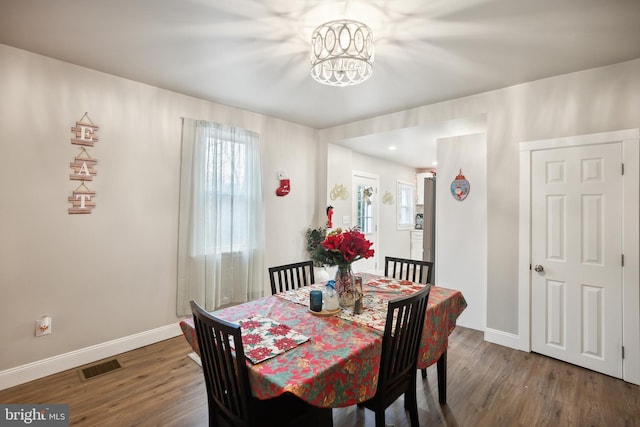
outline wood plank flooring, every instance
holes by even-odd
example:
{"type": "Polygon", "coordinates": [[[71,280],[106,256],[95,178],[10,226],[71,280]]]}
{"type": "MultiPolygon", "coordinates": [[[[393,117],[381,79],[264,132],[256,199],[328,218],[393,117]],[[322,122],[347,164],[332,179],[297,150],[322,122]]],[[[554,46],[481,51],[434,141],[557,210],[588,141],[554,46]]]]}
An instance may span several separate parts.
{"type": "MultiPolygon", "coordinates": [[[[484,342],[481,332],[458,327],[451,336],[448,357],[448,404],[441,407],[438,403],[436,365],[428,368],[428,377],[425,381],[418,374],[418,398],[420,422],[424,426],[578,426],[640,426],[640,387],[536,354],[530,354],[484,342]]],[[[76,369],[0,391],[0,403],[31,403],[40,404],[65,403],[70,405],[70,424],[74,426],[170,426],[187,427],[208,425],[206,392],[200,367],[186,356],[191,349],[182,336],[116,356],[123,368],[83,381],[76,369]]],[[[373,412],[353,407],[334,409],[334,426],[339,427],[366,427],[374,425],[373,412]]],[[[386,423],[396,427],[407,426],[409,422],[400,398],[386,412],[386,423]]]]}

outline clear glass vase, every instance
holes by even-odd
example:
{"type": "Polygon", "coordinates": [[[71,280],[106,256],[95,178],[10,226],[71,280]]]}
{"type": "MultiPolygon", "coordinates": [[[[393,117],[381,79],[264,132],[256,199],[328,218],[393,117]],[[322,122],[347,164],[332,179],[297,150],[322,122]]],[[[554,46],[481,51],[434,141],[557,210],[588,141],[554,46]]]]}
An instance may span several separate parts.
{"type": "Polygon", "coordinates": [[[338,299],[340,307],[353,307],[355,301],[356,293],[352,269],[350,264],[338,267],[335,278],[335,288],[338,294],[338,299]]]}

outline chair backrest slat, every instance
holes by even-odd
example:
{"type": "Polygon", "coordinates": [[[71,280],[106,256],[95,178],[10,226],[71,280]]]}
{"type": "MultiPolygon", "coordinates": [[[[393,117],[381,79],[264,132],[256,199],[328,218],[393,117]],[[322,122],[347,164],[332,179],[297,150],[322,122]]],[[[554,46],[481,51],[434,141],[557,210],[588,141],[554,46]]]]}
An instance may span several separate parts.
{"type": "Polygon", "coordinates": [[[418,353],[424,325],[428,299],[431,287],[427,285],[424,289],[410,296],[393,300],[388,303],[388,309],[382,347],[382,352],[378,388],[384,393],[387,388],[393,389],[400,384],[405,384],[416,374],[418,353]]]}
{"type": "Polygon", "coordinates": [[[406,259],[386,256],[385,259],[385,269],[384,274],[385,276],[402,280],[407,280],[421,284],[431,283],[432,277],[433,263],[428,261],[406,259]]]}
{"type": "Polygon", "coordinates": [[[272,294],[274,294],[295,289],[315,283],[314,271],[313,270],[313,261],[302,262],[296,263],[273,267],[268,268],[272,294]]]}

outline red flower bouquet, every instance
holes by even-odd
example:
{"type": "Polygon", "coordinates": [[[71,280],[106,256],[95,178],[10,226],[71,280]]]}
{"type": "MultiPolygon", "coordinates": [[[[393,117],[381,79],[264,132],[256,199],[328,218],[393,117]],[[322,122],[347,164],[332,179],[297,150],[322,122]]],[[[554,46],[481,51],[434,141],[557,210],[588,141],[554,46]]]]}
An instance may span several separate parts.
{"type": "Polygon", "coordinates": [[[373,257],[374,251],[371,247],[373,243],[365,238],[364,234],[360,232],[357,228],[353,228],[345,230],[339,228],[329,233],[321,244],[324,249],[324,260],[326,265],[347,266],[360,259],[373,257]]]}
{"type": "MultiPolygon", "coordinates": [[[[338,301],[340,306],[345,307],[349,307],[353,306],[356,298],[356,292],[351,265],[354,262],[364,258],[370,258],[374,255],[374,251],[371,247],[373,243],[365,238],[364,234],[355,227],[344,231],[339,228],[329,233],[323,241],[313,251],[312,256],[314,260],[323,265],[334,266],[338,266],[333,284],[338,295],[338,301]]],[[[331,284],[331,280],[327,283],[331,284]]]]}

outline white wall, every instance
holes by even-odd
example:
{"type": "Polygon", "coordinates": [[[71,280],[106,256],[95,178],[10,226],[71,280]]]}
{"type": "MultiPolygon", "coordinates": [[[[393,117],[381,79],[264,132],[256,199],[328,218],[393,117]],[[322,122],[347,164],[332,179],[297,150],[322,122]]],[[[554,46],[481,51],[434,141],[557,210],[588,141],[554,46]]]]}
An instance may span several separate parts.
{"type": "Polygon", "coordinates": [[[377,175],[379,180],[378,197],[379,201],[378,242],[374,246],[378,261],[378,270],[382,271],[384,267],[384,256],[391,256],[409,257],[410,249],[410,237],[409,230],[397,230],[396,214],[397,204],[396,183],[398,179],[415,183],[415,169],[362,154],[341,146],[329,143],[328,147],[327,182],[327,204],[334,206],[334,227],[351,227],[356,223],[352,211],[352,192],[352,172],[357,171],[377,175]],[[331,200],[331,191],[337,184],[345,186],[349,192],[349,197],[345,200],[331,200]],[[382,196],[387,190],[394,196],[394,204],[386,205],[381,202],[382,196]],[[347,224],[342,222],[343,216],[348,216],[351,221],[347,224]]]}
{"type": "Polygon", "coordinates": [[[351,213],[352,207],[351,201],[352,185],[352,174],[353,170],[352,163],[352,151],[346,148],[333,144],[328,144],[327,148],[328,152],[327,159],[327,183],[326,204],[333,207],[333,228],[349,228],[352,224],[351,219],[346,223],[343,222],[343,217],[347,216],[351,218],[351,213]],[[339,197],[332,197],[331,194],[338,187],[343,187],[347,191],[345,198],[339,197]]]}
{"type": "Polygon", "coordinates": [[[486,180],[486,134],[481,134],[438,139],[437,144],[438,172],[436,183],[436,271],[435,283],[439,286],[460,290],[466,299],[468,306],[458,320],[459,325],[483,331],[486,326],[487,245],[487,203],[486,180]],[[470,184],[470,190],[466,199],[459,201],[452,197],[450,187],[460,170],[470,184]]]}
{"type": "Polygon", "coordinates": [[[303,237],[307,227],[318,220],[318,182],[326,181],[326,170],[319,167],[317,159],[326,156],[317,141],[317,131],[296,124],[170,92],[5,46],[0,44],[0,291],[0,372],[23,365],[176,323],[176,264],[181,117],[209,120],[260,132],[262,147],[267,249],[265,264],[270,265],[307,259],[303,237]],[[100,140],[90,152],[98,160],[97,175],[90,188],[97,191],[96,207],[91,215],[69,215],[67,199],[76,186],[69,179],[69,163],[79,150],[70,144],[71,127],[86,112],[99,127],[100,140]],[[34,321],[44,315],[52,316],[53,335],[34,338],[34,321]],[[291,194],[276,198],[277,170],[285,170],[291,180],[291,194]]]}
{"type": "Polygon", "coordinates": [[[348,124],[320,131],[321,142],[334,141],[414,126],[437,123],[448,120],[486,114],[487,119],[487,307],[486,327],[507,334],[518,334],[518,216],[519,142],[640,127],[640,58],[632,61],[559,76],[468,97],[443,102],[348,124]]]}
{"type": "Polygon", "coordinates": [[[378,175],[379,179],[378,198],[379,207],[378,236],[378,243],[375,248],[378,262],[378,271],[383,273],[385,256],[392,256],[408,258],[410,254],[410,230],[397,230],[397,180],[415,183],[416,175],[415,169],[377,158],[353,152],[352,157],[352,169],[378,175]],[[382,198],[386,191],[391,193],[394,200],[393,204],[382,204],[382,198]]]}

